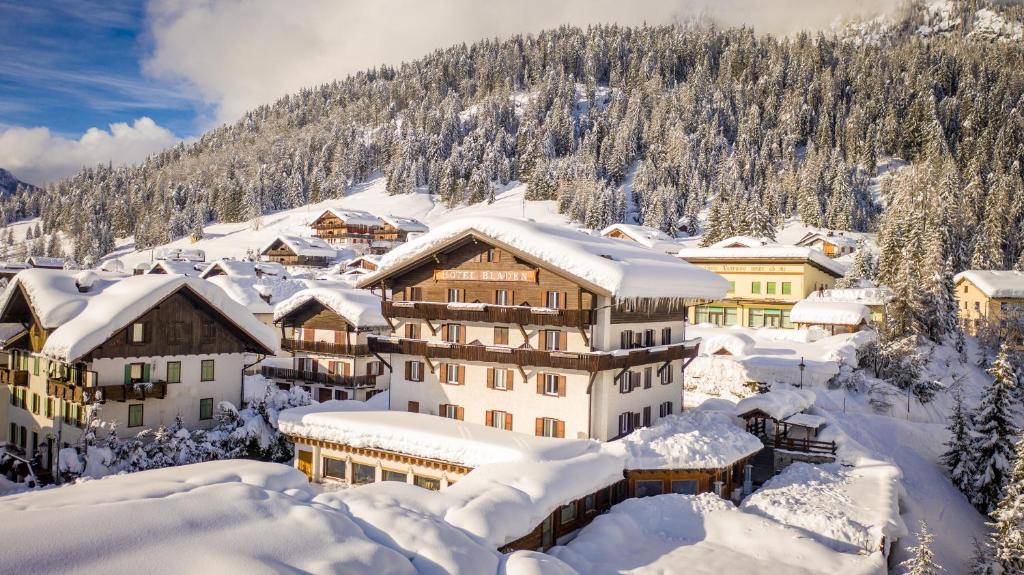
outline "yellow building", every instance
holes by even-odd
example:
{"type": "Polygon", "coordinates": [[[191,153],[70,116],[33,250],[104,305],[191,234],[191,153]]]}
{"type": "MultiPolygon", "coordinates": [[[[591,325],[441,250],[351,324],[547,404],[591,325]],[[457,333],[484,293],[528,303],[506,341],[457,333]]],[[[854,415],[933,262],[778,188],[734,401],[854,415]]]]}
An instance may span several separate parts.
{"type": "Polygon", "coordinates": [[[765,246],[761,247],[685,248],[677,254],[681,259],[723,276],[731,284],[726,299],[691,308],[689,321],[693,323],[712,323],[718,325],[740,325],[750,327],[793,327],[790,318],[790,311],[794,304],[816,291],[830,289],[843,274],[842,267],[819,251],[811,248],[787,246],[765,246]]]}
{"type": "Polygon", "coordinates": [[[987,322],[993,325],[998,325],[1001,332],[1005,333],[1011,325],[1018,327],[1016,336],[1020,338],[1019,327],[1024,324],[1021,320],[1024,316],[1024,272],[996,270],[967,270],[955,276],[955,289],[961,325],[968,335],[978,335],[979,328],[987,322]]]}

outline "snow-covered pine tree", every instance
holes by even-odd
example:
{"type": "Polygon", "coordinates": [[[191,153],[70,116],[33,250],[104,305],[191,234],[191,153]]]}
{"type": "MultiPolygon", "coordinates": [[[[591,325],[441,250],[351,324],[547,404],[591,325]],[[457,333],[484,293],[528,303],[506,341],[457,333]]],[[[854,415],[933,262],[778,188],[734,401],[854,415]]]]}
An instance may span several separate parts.
{"type": "Polygon", "coordinates": [[[981,541],[976,538],[973,541],[973,550],[972,557],[970,562],[968,575],[999,575],[997,572],[997,564],[995,560],[991,543],[988,539],[981,541]]]}
{"type": "Polygon", "coordinates": [[[944,444],[947,449],[941,456],[941,461],[949,471],[952,483],[971,500],[973,493],[973,480],[974,476],[972,450],[972,424],[970,420],[970,414],[966,411],[964,406],[962,390],[958,388],[954,397],[954,406],[949,418],[947,428],[950,433],[950,439],[944,444]]]}
{"type": "Polygon", "coordinates": [[[935,561],[934,553],[931,548],[934,538],[933,534],[929,531],[927,523],[922,519],[917,535],[918,539],[918,545],[911,547],[908,551],[912,554],[911,558],[904,562],[901,566],[907,575],[937,575],[943,570],[935,561]]]}
{"type": "Polygon", "coordinates": [[[1011,350],[1008,343],[1004,342],[997,358],[989,373],[994,379],[986,388],[979,404],[973,414],[974,427],[973,434],[973,455],[972,467],[975,473],[973,493],[973,502],[978,509],[985,513],[991,512],[1000,501],[1002,490],[1011,471],[1010,465],[1013,458],[1013,444],[1019,433],[1014,422],[1017,414],[1014,397],[1017,376],[1010,357],[1011,350]]]}
{"type": "Polygon", "coordinates": [[[993,536],[996,558],[1006,575],[1017,575],[1024,574],[1024,437],[1017,442],[1012,470],[1009,476],[1003,496],[992,515],[994,522],[992,526],[995,532],[993,536]]]}

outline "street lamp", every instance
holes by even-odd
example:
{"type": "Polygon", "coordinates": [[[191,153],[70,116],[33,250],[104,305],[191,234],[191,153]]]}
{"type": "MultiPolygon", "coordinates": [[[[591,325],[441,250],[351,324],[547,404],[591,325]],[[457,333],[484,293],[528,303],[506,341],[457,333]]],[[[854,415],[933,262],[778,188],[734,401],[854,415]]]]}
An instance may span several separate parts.
{"type": "Polygon", "coordinates": [[[800,376],[799,383],[797,387],[802,389],[803,385],[803,378],[804,372],[806,365],[804,361],[804,357],[801,357],[801,361],[798,365],[800,376]]]}

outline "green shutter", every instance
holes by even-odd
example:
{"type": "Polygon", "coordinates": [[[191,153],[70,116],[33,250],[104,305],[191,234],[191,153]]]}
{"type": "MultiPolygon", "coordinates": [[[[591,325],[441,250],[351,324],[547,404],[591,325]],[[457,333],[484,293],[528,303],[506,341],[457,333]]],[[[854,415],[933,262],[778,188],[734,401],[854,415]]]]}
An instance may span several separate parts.
{"type": "Polygon", "coordinates": [[[145,382],[149,382],[150,380],[151,367],[150,364],[146,363],[144,364],[143,365],[143,381],[145,382]]]}
{"type": "Polygon", "coordinates": [[[124,369],[124,384],[131,384],[131,364],[125,364],[124,369]]]}

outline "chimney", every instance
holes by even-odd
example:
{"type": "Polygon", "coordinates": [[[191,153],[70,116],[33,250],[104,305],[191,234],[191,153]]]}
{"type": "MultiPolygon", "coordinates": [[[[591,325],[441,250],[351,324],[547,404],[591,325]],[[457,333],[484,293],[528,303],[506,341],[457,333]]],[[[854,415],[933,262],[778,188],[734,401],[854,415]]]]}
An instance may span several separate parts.
{"type": "Polygon", "coordinates": [[[272,292],[271,287],[263,283],[259,283],[254,286],[260,297],[264,301],[268,304],[271,304],[272,292]]]}
{"type": "Polygon", "coordinates": [[[85,293],[89,291],[93,288],[94,284],[98,277],[92,270],[84,270],[75,275],[75,283],[76,287],[80,293],[85,293]]]}

